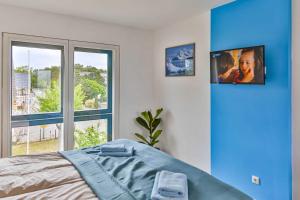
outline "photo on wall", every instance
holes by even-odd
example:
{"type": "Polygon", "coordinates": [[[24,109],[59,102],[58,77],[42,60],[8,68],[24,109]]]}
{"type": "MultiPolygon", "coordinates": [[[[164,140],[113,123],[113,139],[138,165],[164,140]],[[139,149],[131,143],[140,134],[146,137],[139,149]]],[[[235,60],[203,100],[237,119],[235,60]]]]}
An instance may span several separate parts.
{"type": "Polygon", "coordinates": [[[219,51],[211,52],[210,55],[210,59],[211,83],[221,83],[244,84],[265,84],[265,69],[264,46],[254,46],[256,47],[251,47],[235,49],[219,51]]]}
{"type": "Polygon", "coordinates": [[[190,44],[182,45],[174,47],[166,48],[165,55],[165,74],[167,77],[182,76],[194,76],[195,74],[195,43],[190,44]]]}

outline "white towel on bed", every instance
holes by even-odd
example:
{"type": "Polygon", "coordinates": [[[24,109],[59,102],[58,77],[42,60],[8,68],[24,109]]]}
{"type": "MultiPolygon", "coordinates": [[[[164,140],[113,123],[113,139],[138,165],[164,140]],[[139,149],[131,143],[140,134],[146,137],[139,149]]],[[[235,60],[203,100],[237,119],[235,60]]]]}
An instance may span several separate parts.
{"type": "Polygon", "coordinates": [[[161,171],[156,174],[154,185],[152,190],[151,199],[154,200],[188,200],[188,193],[187,178],[185,174],[169,172],[167,171],[161,171]]]}

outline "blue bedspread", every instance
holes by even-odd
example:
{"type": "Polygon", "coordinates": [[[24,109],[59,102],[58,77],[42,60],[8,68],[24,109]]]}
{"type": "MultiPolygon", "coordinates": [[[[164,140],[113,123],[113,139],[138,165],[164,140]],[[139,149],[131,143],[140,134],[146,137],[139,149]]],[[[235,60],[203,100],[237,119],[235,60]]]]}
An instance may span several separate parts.
{"type": "Polygon", "coordinates": [[[154,182],[156,172],[164,170],[183,173],[187,175],[188,179],[189,200],[253,200],[249,196],[222,182],[210,175],[200,170],[170,156],[158,150],[130,140],[121,139],[110,142],[114,144],[124,144],[127,146],[134,146],[135,152],[133,157],[98,157],[99,146],[78,150],[59,152],[74,165],[81,175],[100,200],[149,200],[154,182]]]}

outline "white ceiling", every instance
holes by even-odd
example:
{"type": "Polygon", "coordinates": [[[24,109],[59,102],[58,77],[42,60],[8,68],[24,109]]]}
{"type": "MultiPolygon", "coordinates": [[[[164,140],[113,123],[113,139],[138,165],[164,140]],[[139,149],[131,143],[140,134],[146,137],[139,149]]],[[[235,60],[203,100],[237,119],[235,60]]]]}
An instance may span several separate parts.
{"type": "Polygon", "coordinates": [[[233,0],[0,0],[0,4],[10,5],[15,6],[28,8],[55,13],[73,16],[105,22],[146,29],[156,29],[179,20],[190,17],[194,15],[208,10],[213,7],[232,1],[233,0]]]}

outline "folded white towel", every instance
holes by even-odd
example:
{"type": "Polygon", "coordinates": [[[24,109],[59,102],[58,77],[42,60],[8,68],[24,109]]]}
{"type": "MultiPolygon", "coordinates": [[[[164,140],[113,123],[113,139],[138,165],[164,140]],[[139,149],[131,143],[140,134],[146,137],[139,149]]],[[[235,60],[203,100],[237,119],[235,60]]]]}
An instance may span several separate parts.
{"type": "Polygon", "coordinates": [[[103,151],[103,153],[100,149],[100,152],[97,154],[100,156],[104,156],[119,157],[128,157],[133,156],[134,152],[134,147],[132,146],[128,147],[127,146],[125,151],[114,151],[116,152],[110,151],[111,152],[107,151],[103,151]]]}
{"type": "Polygon", "coordinates": [[[188,200],[188,193],[187,178],[185,174],[169,172],[170,171],[161,171],[156,174],[155,180],[152,192],[151,197],[152,200],[188,200]]]}
{"type": "Polygon", "coordinates": [[[105,144],[101,146],[100,147],[101,152],[125,152],[126,150],[125,145],[123,144],[105,144]]]}
{"type": "Polygon", "coordinates": [[[175,197],[179,198],[180,197],[184,197],[185,193],[186,193],[185,189],[187,184],[187,178],[185,174],[179,173],[175,173],[167,171],[161,171],[160,174],[158,185],[158,192],[163,196],[171,197],[175,197]]]}

